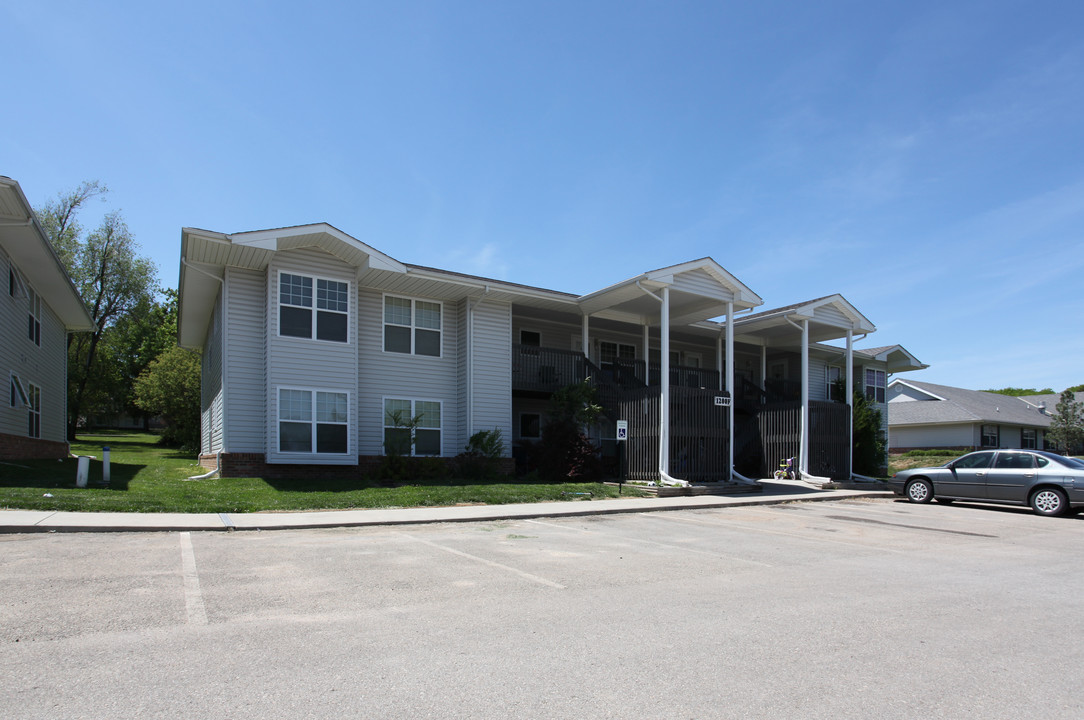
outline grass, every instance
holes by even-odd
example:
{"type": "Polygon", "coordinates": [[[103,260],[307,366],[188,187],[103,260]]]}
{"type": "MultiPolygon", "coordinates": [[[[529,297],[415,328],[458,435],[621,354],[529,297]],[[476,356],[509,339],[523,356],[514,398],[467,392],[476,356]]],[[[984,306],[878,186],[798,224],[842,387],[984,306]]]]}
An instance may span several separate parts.
{"type": "Polygon", "coordinates": [[[959,451],[947,450],[943,452],[927,451],[912,451],[901,454],[890,454],[888,474],[890,476],[897,472],[907,469],[918,467],[932,467],[942,465],[963,455],[967,451],[959,451]]]}
{"type": "MultiPolygon", "coordinates": [[[[364,480],[266,480],[259,478],[214,478],[188,482],[187,477],[205,472],[196,462],[195,456],[159,446],[154,435],[116,432],[81,436],[71,446],[73,454],[96,456],[91,464],[88,488],[75,488],[76,459],[0,462],[0,508],[64,511],[210,513],[439,506],[462,504],[507,504],[617,497],[618,489],[599,483],[484,482],[468,484],[458,480],[439,480],[390,488],[373,486],[364,480]],[[102,484],[102,446],[111,448],[111,482],[107,487],[102,484]]],[[[626,487],[625,496],[640,494],[626,487]]]]}

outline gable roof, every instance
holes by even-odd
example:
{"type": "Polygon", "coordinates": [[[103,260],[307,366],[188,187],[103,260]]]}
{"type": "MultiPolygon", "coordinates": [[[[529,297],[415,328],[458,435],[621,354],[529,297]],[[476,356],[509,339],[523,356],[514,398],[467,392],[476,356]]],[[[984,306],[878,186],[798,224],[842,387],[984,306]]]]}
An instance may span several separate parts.
{"type": "Polygon", "coordinates": [[[672,323],[692,329],[726,312],[726,302],[733,302],[737,311],[763,304],[761,298],[709,257],[643,273],[599,291],[580,296],[552,290],[422,266],[402,263],[328,224],[318,224],[227,234],[191,228],[182,229],[178,333],[179,344],[188,348],[202,345],[226,267],[265,270],[276,252],[310,247],[329,253],[358,270],[358,281],[391,292],[422,296],[437,296],[454,301],[466,298],[487,298],[543,309],[640,323],[659,314],[658,291],[670,287],[672,323]]]}
{"type": "Polygon", "coordinates": [[[928,396],[929,400],[892,400],[887,404],[889,426],[966,423],[980,423],[1003,424],[1042,428],[1049,426],[1051,418],[1039,412],[1037,408],[1016,397],[911,380],[895,379],[889,386],[901,385],[912,388],[928,396]]]}
{"type": "MultiPolygon", "coordinates": [[[[1021,400],[1039,410],[1041,413],[1052,416],[1057,414],[1056,408],[1061,399],[1061,393],[1044,394],[1025,396],[1020,396],[1021,400]]],[[[1073,395],[1076,402],[1084,403],[1084,392],[1075,392],[1073,395]]]]}
{"type": "Polygon", "coordinates": [[[735,322],[736,334],[740,341],[773,346],[792,346],[801,339],[795,321],[808,320],[810,341],[816,343],[845,337],[848,329],[854,334],[868,334],[876,331],[876,326],[840,294],[834,294],[765,311],[742,317],[735,322]]]}
{"type": "Polygon", "coordinates": [[[0,247],[14,262],[18,269],[53,312],[57,315],[67,331],[93,331],[96,325],[36,218],[18,182],[0,175],[0,247]]]}

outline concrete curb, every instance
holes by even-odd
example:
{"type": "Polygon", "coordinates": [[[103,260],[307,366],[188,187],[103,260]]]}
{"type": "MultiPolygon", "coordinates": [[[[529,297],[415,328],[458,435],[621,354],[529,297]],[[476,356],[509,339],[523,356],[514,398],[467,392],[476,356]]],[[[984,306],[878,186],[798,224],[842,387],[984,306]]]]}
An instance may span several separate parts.
{"type": "Polygon", "coordinates": [[[892,497],[892,492],[852,490],[803,490],[799,492],[782,492],[760,495],[611,499],[590,501],[427,508],[376,509],[285,513],[195,514],[159,513],[89,513],[21,510],[0,510],[0,534],[60,532],[148,532],[215,531],[219,532],[388,526],[452,522],[477,522],[552,517],[563,517],[773,505],[796,502],[820,502],[867,497],[892,497]]]}

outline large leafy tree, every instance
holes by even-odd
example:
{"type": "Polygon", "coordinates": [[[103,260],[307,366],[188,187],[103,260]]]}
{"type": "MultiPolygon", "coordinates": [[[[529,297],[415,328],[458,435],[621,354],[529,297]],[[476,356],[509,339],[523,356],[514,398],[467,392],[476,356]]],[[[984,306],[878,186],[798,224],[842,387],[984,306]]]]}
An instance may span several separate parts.
{"type": "Polygon", "coordinates": [[[146,412],[163,417],[167,424],[161,442],[191,450],[198,450],[200,437],[200,357],[196,352],[174,345],[151,362],[135,382],[134,392],[136,405],[146,412]]]}
{"type": "Polygon", "coordinates": [[[1056,413],[1047,431],[1047,438],[1060,450],[1066,454],[1080,447],[1084,442],[1084,404],[1076,400],[1074,393],[1071,389],[1063,392],[1056,407],[1056,413]]]}
{"type": "Polygon", "coordinates": [[[132,379],[130,369],[117,362],[130,351],[124,336],[126,324],[149,319],[157,285],[156,268],[150,260],[140,256],[138,246],[119,212],[108,213],[94,231],[86,233],[78,221],[78,213],[89,201],[106,193],[105,185],[86,181],[73,191],[62,193],[36,211],[38,219],[91,313],[96,328],[91,332],[69,336],[68,355],[68,437],[73,440],[79,417],[92,412],[116,412],[124,409],[132,379]]]}

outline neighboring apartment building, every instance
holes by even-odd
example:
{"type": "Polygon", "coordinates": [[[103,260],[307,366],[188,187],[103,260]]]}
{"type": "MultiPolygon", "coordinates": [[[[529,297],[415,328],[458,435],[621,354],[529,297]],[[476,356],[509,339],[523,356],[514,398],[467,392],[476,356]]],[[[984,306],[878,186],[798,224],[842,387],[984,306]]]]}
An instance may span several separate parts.
{"type": "Polygon", "coordinates": [[[317,224],[228,235],[189,228],[182,231],[179,343],[203,351],[202,463],[227,475],[297,476],[314,472],[355,474],[380,460],[385,440],[396,436],[395,414],[421,418],[413,454],[453,458],[476,431],[500,428],[514,456],[540,436],[550,395],[558,388],[589,377],[599,390],[606,416],[593,431],[606,456],[615,455],[617,422],[628,423],[627,457],[629,477],[667,481],[724,481],[769,475],[782,457],[795,456],[809,475],[850,477],[850,405],[832,399],[835,378],[883,403],[887,374],[923,367],[898,346],[859,352],[851,340],[876,328],[839,294],[744,317],[737,314],[762,305],[761,298],[709,257],[659,269],[582,296],[403,263],[328,225],[317,224]]]}
{"type": "Polygon", "coordinates": [[[93,330],[93,321],[39,225],[18,183],[0,175],[0,276],[5,284],[0,302],[0,370],[7,371],[9,391],[6,401],[0,404],[0,459],[33,458],[64,458],[69,452],[66,436],[67,406],[67,332],[93,330]]]}
{"type": "Polygon", "coordinates": [[[1050,424],[1053,407],[1047,408],[1040,397],[1024,398],[910,380],[896,379],[889,384],[888,395],[889,450],[896,453],[914,449],[950,448],[957,450],[969,450],[985,448],[1040,449],[1045,448],[1045,433],[1050,424]]]}

